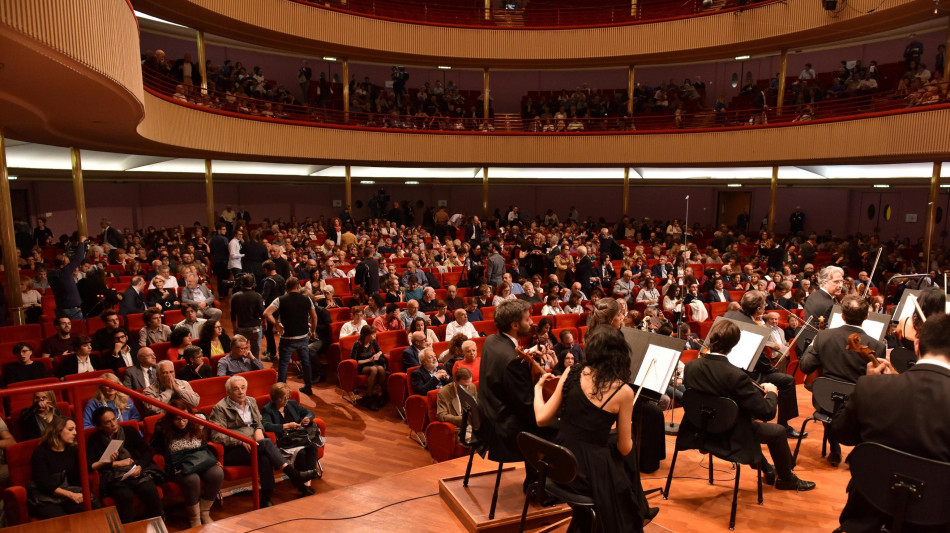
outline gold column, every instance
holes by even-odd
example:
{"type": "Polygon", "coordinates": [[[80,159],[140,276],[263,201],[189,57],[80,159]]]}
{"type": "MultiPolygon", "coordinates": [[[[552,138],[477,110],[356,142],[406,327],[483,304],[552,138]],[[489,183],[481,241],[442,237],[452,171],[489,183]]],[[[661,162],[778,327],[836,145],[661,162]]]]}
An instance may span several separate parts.
{"type": "Polygon", "coordinates": [[[484,119],[489,120],[490,102],[489,74],[489,69],[484,67],[483,78],[483,97],[484,95],[483,109],[484,119]]]}
{"type": "Polygon", "coordinates": [[[632,64],[628,68],[628,96],[627,111],[630,116],[633,116],[634,106],[635,75],[635,68],[632,64]]]}
{"type": "Polygon", "coordinates": [[[772,171],[768,217],[768,222],[767,229],[771,234],[774,230],[776,211],[779,166],[773,166],[772,171]]]}
{"type": "MultiPolygon", "coordinates": [[[[344,121],[345,125],[349,123],[350,100],[349,87],[349,82],[350,78],[349,71],[349,63],[348,59],[343,59],[342,63],[343,75],[343,99],[344,121]]],[[[347,203],[349,204],[349,199],[347,203]]]]}
{"type": "Polygon", "coordinates": [[[485,0],[484,7],[484,19],[486,20],[490,20],[491,18],[491,6],[492,8],[491,0],[485,0]]]}
{"type": "Polygon", "coordinates": [[[198,62],[199,62],[199,71],[201,78],[201,84],[202,94],[207,94],[208,86],[208,80],[206,64],[205,44],[204,39],[203,31],[199,30],[197,32],[198,62]]]}
{"type": "MultiPolygon", "coordinates": [[[[947,81],[947,73],[950,72],[950,54],[947,54],[945,50],[944,65],[943,64],[944,70],[943,81],[947,81]]],[[[948,29],[946,48],[950,50],[950,29],[948,29]]]]}
{"type": "Polygon", "coordinates": [[[942,167],[942,162],[935,162],[933,166],[933,172],[930,187],[930,193],[925,232],[924,250],[927,263],[925,268],[930,269],[930,264],[931,254],[936,222],[936,212],[938,203],[940,188],[940,178],[942,167]]]}
{"type": "Polygon", "coordinates": [[[80,237],[88,237],[88,230],[83,181],[80,149],[71,146],[70,151],[72,167],[73,189],[76,209],[77,225],[77,229],[80,237]]]}
{"type": "Polygon", "coordinates": [[[784,48],[781,52],[780,68],[778,82],[777,110],[776,111],[777,115],[781,115],[784,102],[784,97],[786,85],[787,62],[788,50],[784,48]]]}
{"type": "Polygon", "coordinates": [[[21,291],[19,289],[19,268],[17,260],[15,238],[13,222],[12,205],[5,151],[5,140],[0,130],[0,243],[2,243],[2,257],[7,285],[6,295],[7,305],[12,312],[15,324],[23,324],[21,291]]]}
{"type": "Polygon", "coordinates": [[[489,213],[489,201],[488,178],[488,168],[486,165],[483,169],[482,189],[483,195],[483,217],[487,220],[489,213]]]}
{"type": "Polygon", "coordinates": [[[216,221],[216,214],[214,206],[213,178],[212,169],[212,161],[209,159],[205,159],[205,179],[206,201],[206,211],[209,234],[214,232],[214,229],[216,221]]]}
{"type": "Polygon", "coordinates": [[[351,166],[346,164],[345,169],[345,203],[344,207],[349,208],[352,204],[352,185],[351,166]]]}
{"type": "Polygon", "coordinates": [[[623,189],[622,198],[622,215],[629,215],[629,180],[630,168],[625,166],[624,171],[623,189]]]}

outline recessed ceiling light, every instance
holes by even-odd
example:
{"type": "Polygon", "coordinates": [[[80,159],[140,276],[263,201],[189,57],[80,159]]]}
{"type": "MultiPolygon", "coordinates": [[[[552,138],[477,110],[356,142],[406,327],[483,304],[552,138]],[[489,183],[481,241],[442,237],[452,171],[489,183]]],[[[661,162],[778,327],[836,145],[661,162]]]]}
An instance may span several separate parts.
{"type": "Polygon", "coordinates": [[[323,56],[322,60],[334,62],[338,60],[337,59],[336,57],[328,56],[323,56]]]}
{"type": "Polygon", "coordinates": [[[451,66],[447,66],[441,65],[436,68],[443,70],[451,70],[452,68],[451,66]]]}
{"type": "Polygon", "coordinates": [[[362,185],[372,185],[376,183],[375,181],[371,180],[363,180],[359,182],[362,185]]]}
{"type": "Polygon", "coordinates": [[[419,181],[411,180],[405,182],[405,185],[419,185],[420,183],[419,181]]]}
{"type": "Polygon", "coordinates": [[[876,188],[888,188],[891,186],[888,184],[874,184],[873,187],[876,188]]]}
{"type": "Polygon", "coordinates": [[[742,187],[742,184],[740,183],[731,183],[727,185],[727,187],[734,188],[738,188],[742,187]]]}
{"type": "Polygon", "coordinates": [[[743,55],[739,56],[736,56],[735,59],[737,61],[741,61],[750,59],[751,56],[749,55],[743,55]]]}

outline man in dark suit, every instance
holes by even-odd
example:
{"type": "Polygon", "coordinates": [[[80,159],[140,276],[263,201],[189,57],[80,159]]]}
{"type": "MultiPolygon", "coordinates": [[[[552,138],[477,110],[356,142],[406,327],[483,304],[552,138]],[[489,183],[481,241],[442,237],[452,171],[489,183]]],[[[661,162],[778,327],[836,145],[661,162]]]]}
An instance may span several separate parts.
{"type": "Polygon", "coordinates": [[[486,271],[486,276],[488,284],[494,288],[502,283],[505,270],[505,262],[504,258],[500,253],[500,245],[493,241],[490,245],[490,255],[487,260],[486,271]]]}
{"type": "Polygon", "coordinates": [[[146,309],[146,305],[144,299],[143,292],[146,286],[144,278],[140,276],[136,276],[131,279],[130,285],[123,294],[123,298],[119,308],[119,314],[125,316],[130,314],[143,313],[146,309]]]}
{"type": "Polygon", "coordinates": [[[578,260],[575,269],[575,281],[581,283],[581,289],[585,296],[589,295],[591,291],[591,278],[594,277],[594,265],[588,253],[587,247],[582,245],[578,247],[578,260]]]}
{"type": "Polygon", "coordinates": [[[477,216],[473,216],[471,220],[465,225],[465,240],[472,244],[472,246],[480,241],[482,233],[479,220],[477,216]]]}
{"type": "Polygon", "coordinates": [[[410,336],[410,346],[403,350],[402,355],[402,361],[403,371],[407,371],[411,368],[421,365],[420,355],[425,349],[427,345],[426,334],[420,331],[415,331],[410,336]]]}
{"type": "MultiPolygon", "coordinates": [[[[812,324],[818,327],[820,317],[824,319],[824,324],[828,326],[835,298],[839,295],[842,289],[844,280],[844,273],[842,268],[835,266],[827,266],[818,273],[818,289],[807,297],[804,305],[806,322],[812,316],[812,324]]],[[[814,330],[808,329],[800,338],[802,346],[806,348],[813,340],[816,334],[814,330]]]]}
{"type": "Polygon", "coordinates": [[[100,224],[102,231],[101,236],[103,244],[108,244],[113,248],[120,248],[124,247],[124,239],[119,231],[111,226],[111,222],[107,219],[102,219],[100,224]]]}
{"type": "Polygon", "coordinates": [[[451,382],[451,378],[449,374],[442,365],[439,365],[437,357],[431,348],[426,348],[422,351],[421,358],[421,366],[412,373],[410,380],[411,388],[414,394],[425,396],[431,391],[440,389],[451,382]]]}
{"type": "Polygon", "coordinates": [[[715,302],[731,302],[732,300],[729,291],[724,288],[723,280],[720,278],[716,278],[713,288],[706,293],[705,301],[710,303],[715,302]]]}
{"type": "Polygon", "coordinates": [[[379,281],[380,275],[378,262],[373,256],[375,250],[372,245],[367,244],[363,251],[363,259],[357,267],[357,273],[363,276],[356,276],[355,282],[362,287],[367,295],[379,294],[380,290],[380,285],[379,281]]]}
{"type": "Polygon", "coordinates": [[[611,260],[616,260],[622,259],[623,251],[621,246],[617,242],[610,234],[608,228],[602,228],[599,239],[600,245],[600,250],[601,254],[609,254],[611,260]]]}
{"type": "MultiPolygon", "coordinates": [[[[805,351],[800,364],[801,369],[806,375],[822,368],[823,376],[854,383],[867,372],[867,361],[856,352],[847,350],[848,339],[853,333],[860,336],[860,343],[872,349],[879,360],[885,358],[885,348],[883,344],[872,338],[860,328],[868,315],[869,305],[866,299],[850,294],[842,300],[842,316],[845,322],[844,326],[819,332],[812,343],[805,351]]],[[[829,436],[830,453],[827,458],[831,465],[837,467],[841,460],[841,451],[840,444],[829,436]]]]}
{"type": "Polygon", "coordinates": [[[157,379],[156,360],[156,356],[153,350],[148,347],[140,347],[136,354],[137,364],[127,368],[123,380],[123,384],[128,388],[136,390],[141,390],[149,386],[157,379]]]}
{"type": "MultiPolygon", "coordinates": [[[[553,437],[552,430],[542,430],[537,424],[533,407],[534,395],[530,366],[517,355],[516,350],[520,338],[528,335],[532,325],[530,314],[531,305],[521,300],[509,300],[497,307],[494,316],[494,323],[499,332],[488,337],[483,347],[479,375],[478,400],[483,423],[478,437],[480,442],[487,443],[489,460],[510,463],[524,460],[516,441],[518,434],[524,431],[549,439],[553,437]]],[[[537,472],[526,462],[525,488],[536,479],[537,472]]]]}
{"type": "Polygon", "coordinates": [[[688,388],[732,399],[739,407],[738,419],[732,431],[723,434],[700,436],[698,429],[685,418],[680,427],[676,445],[694,448],[701,444],[709,451],[724,455],[738,454],[738,459],[743,463],[760,464],[768,484],[774,483],[778,490],[808,491],[815,488],[815,483],[799,479],[792,471],[793,461],[783,426],[756,420],[768,421],[776,414],[777,388],[771,383],[762,384],[765,394],[755,385],[747,374],[730,363],[726,356],[739,341],[741,333],[739,328],[732,322],[720,321],[711,328],[707,343],[711,352],[686,364],[684,371],[683,383],[688,388]],[[776,466],[769,465],[762,454],[760,446],[765,443],[776,466]]]}
{"type": "Polygon", "coordinates": [[[209,241],[209,246],[212,257],[212,271],[215,275],[217,279],[218,293],[218,297],[222,298],[226,296],[228,291],[228,286],[224,283],[229,279],[228,266],[227,268],[229,256],[227,233],[227,225],[219,221],[216,225],[216,233],[209,241]]]}
{"type": "MultiPolygon", "coordinates": [[[[760,384],[769,383],[774,384],[778,390],[778,412],[777,423],[785,428],[788,438],[799,438],[799,432],[788,425],[788,421],[799,416],[796,387],[794,378],[786,373],[776,369],[763,350],[759,356],[753,371],[749,376],[760,384]]],[[[764,292],[752,290],[744,294],[739,303],[740,311],[728,311],[723,316],[728,319],[751,324],[757,324],[752,317],[764,315],[766,297],[764,292]]]]}
{"type": "MultiPolygon", "coordinates": [[[[950,316],[941,314],[928,319],[919,332],[916,345],[920,358],[911,369],[899,375],[890,375],[889,363],[882,359],[879,366],[867,365],[867,376],[859,379],[855,389],[841,413],[834,419],[829,429],[830,435],[845,445],[855,445],[862,442],[876,442],[909,453],[944,462],[950,461],[950,442],[945,433],[950,424],[950,316]]],[[[867,533],[881,531],[884,525],[889,525],[889,518],[869,503],[856,491],[852,490],[840,517],[841,531],[852,533],[867,533]]],[[[950,530],[950,523],[932,527],[913,526],[915,532],[945,532],[950,530]]]]}
{"type": "Polygon", "coordinates": [[[662,285],[666,280],[667,275],[672,271],[671,267],[667,263],[667,259],[665,256],[661,256],[658,263],[651,268],[651,272],[654,277],[658,280],[658,284],[662,285]]]}

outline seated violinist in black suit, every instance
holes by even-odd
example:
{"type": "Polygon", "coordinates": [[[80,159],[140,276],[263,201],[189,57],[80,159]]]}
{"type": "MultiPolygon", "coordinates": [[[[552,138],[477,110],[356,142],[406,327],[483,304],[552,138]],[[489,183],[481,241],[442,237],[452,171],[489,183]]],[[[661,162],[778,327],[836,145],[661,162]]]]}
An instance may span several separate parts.
{"type": "MultiPolygon", "coordinates": [[[[849,335],[858,334],[860,338],[859,343],[872,349],[879,360],[885,358],[885,348],[883,344],[872,338],[861,328],[863,321],[868,317],[869,307],[867,300],[855,295],[848,295],[842,301],[842,316],[845,322],[844,326],[819,332],[813,341],[806,350],[801,361],[801,369],[806,375],[821,368],[823,376],[852,383],[857,382],[858,378],[866,374],[866,360],[856,352],[847,349],[849,335]]],[[[830,452],[827,459],[831,465],[836,467],[841,461],[841,451],[840,444],[829,436],[830,452]]]]}
{"type": "MultiPolygon", "coordinates": [[[[920,358],[912,368],[899,375],[894,375],[889,363],[881,358],[878,366],[867,363],[867,376],[860,378],[845,407],[830,425],[829,434],[845,445],[856,445],[862,442],[876,442],[902,451],[938,461],[950,462],[950,442],[945,433],[950,424],[950,315],[940,314],[931,317],[924,323],[915,343],[920,358]]],[[[888,517],[876,509],[853,489],[840,516],[840,531],[851,533],[866,533],[882,531],[883,526],[890,526],[888,517]]],[[[934,527],[926,527],[905,525],[905,530],[917,533],[934,533],[950,531],[950,522],[934,527]]]]}
{"type": "MultiPolygon", "coordinates": [[[[730,363],[726,356],[740,340],[740,328],[733,323],[725,320],[717,322],[712,328],[707,341],[709,353],[686,364],[684,371],[683,382],[687,390],[692,389],[734,400],[739,408],[738,420],[732,431],[721,435],[707,435],[702,443],[705,449],[718,454],[730,455],[738,451],[743,455],[740,462],[750,464],[760,464],[767,483],[781,490],[809,491],[815,488],[815,483],[799,479],[792,471],[793,461],[783,425],[764,422],[775,417],[778,399],[776,386],[767,382],[759,389],[746,372],[730,363]],[[768,464],[760,448],[763,443],[767,445],[775,466],[768,464]]],[[[699,447],[701,438],[697,428],[684,419],[680,427],[678,439],[691,448],[699,447]]]]}

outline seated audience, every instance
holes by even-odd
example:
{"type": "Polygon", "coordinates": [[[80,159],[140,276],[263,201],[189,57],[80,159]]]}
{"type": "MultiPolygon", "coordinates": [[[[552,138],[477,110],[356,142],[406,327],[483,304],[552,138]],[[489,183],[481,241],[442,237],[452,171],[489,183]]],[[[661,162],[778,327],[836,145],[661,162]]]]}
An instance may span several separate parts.
{"type": "Polygon", "coordinates": [[[394,303],[387,303],[385,310],[385,314],[374,319],[372,326],[378,332],[404,330],[405,326],[399,316],[399,307],[394,303]]]}
{"type": "Polygon", "coordinates": [[[460,333],[466,335],[467,338],[471,339],[479,336],[479,334],[472,323],[469,321],[468,314],[465,309],[459,309],[455,311],[455,321],[448,324],[446,328],[446,337],[451,338],[460,333]]]}
{"type": "Polygon", "coordinates": [[[127,368],[123,380],[123,384],[130,389],[141,390],[150,386],[156,379],[156,369],[155,367],[157,359],[154,352],[151,348],[145,347],[137,349],[136,356],[136,364],[127,368]]]}
{"type": "Polygon", "coordinates": [[[455,370],[455,380],[442,387],[437,396],[437,417],[438,421],[452,423],[456,428],[456,434],[460,435],[461,431],[462,417],[462,410],[457,389],[460,387],[464,388],[470,395],[477,398],[477,389],[473,382],[473,377],[471,371],[467,368],[459,368],[455,370]]]}
{"type": "Polygon", "coordinates": [[[99,494],[113,498],[116,502],[116,509],[123,524],[127,524],[136,521],[134,500],[138,499],[144,507],[144,518],[159,517],[163,515],[162,500],[155,482],[148,471],[158,469],[153,461],[153,452],[139,433],[137,428],[124,427],[111,407],[101,406],[92,411],[91,420],[97,431],[87,438],[87,458],[90,470],[99,473],[99,494]],[[112,441],[123,442],[107,461],[99,460],[112,441]]]}
{"type": "Polygon", "coordinates": [[[200,337],[201,328],[208,319],[198,317],[198,309],[196,305],[192,304],[186,304],[181,306],[183,316],[183,320],[174,325],[173,328],[184,327],[188,328],[193,339],[196,339],[200,337]]]}
{"type": "Polygon", "coordinates": [[[259,370],[264,368],[262,362],[251,354],[250,344],[246,338],[241,335],[235,335],[231,340],[231,350],[229,355],[220,359],[217,366],[217,376],[229,376],[254,370],[259,370]]]}
{"type": "Polygon", "coordinates": [[[439,340],[434,329],[428,327],[427,321],[421,317],[416,317],[411,321],[407,330],[410,334],[414,332],[420,332],[424,334],[427,341],[430,345],[440,341],[439,340]]]}
{"type": "Polygon", "coordinates": [[[575,343],[573,334],[570,330],[564,329],[559,334],[559,342],[552,347],[557,357],[558,365],[563,368],[569,365],[564,365],[564,359],[567,353],[573,354],[574,363],[583,363],[585,358],[583,350],[579,344],[575,343]]]}
{"type": "MultiPolygon", "coordinates": [[[[257,457],[261,488],[260,499],[262,508],[274,506],[271,499],[275,486],[273,471],[280,471],[287,475],[296,488],[305,493],[304,484],[318,476],[314,470],[300,472],[286,460],[273,442],[265,436],[262,418],[255,399],[247,396],[247,380],[240,376],[230,376],[225,385],[227,396],[216,404],[211,412],[210,421],[244,436],[254,439],[257,443],[257,457]]],[[[250,446],[245,442],[215,431],[212,435],[212,440],[224,446],[223,465],[250,465],[250,446]]]]}
{"type": "Polygon", "coordinates": [[[351,319],[342,325],[340,332],[340,337],[345,337],[354,335],[358,335],[360,331],[368,323],[363,318],[363,308],[359,306],[355,306],[351,308],[351,319]]]}
{"type": "Polygon", "coordinates": [[[204,323],[199,334],[199,340],[198,347],[201,348],[202,354],[210,360],[213,357],[231,353],[231,339],[224,330],[223,325],[219,320],[213,319],[208,319],[204,323]]]}
{"type": "Polygon", "coordinates": [[[438,364],[438,360],[431,348],[425,348],[421,355],[421,366],[411,374],[411,387],[414,394],[426,396],[429,391],[439,389],[451,382],[451,378],[447,371],[442,366],[438,364]]]}
{"type": "Polygon", "coordinates": [[[57,317],[54,321],[55,333],[51,336],[44,339],[41,348],[42,357],[49,357],[54,358],[68,354],[71,350],[71,339],[72,321],[67,317],[57,317]]]}
{"type": "Polygon", "coordinates": [[[545,300],[545,304],[542,308],[541,314],[544,316],[564,314],[564,312],[560,305],[560,300],[556,293],[550,293],[545,300]]]}
{"type": "Polygon", "coordinates": [[[67,355],[58,365],[56,369],[56,377],[62,379],[68,375],[91,372],[105,368],[99,357],[92,353],[92,343],[90,337],[83,335],[73,337],[73,349],[74,353],[67,355]]]}
{"type": "Polygon", "coordinates": [[[193,305],[197,307],[199,316],[208,319],[220,320],[222,314],[221,310],[214,307],[215,297],[209,288],[204,283],[199,283],[199,277],[195,274],[190,274],[185,277],[185,286],[182,290],[181,295],[181,303],[184,305],[193,305]]]}
{"type": "Polygon", "coordinates": [[[96,331],[92,337],[92,349],[101,353],[105,353],[114,347],[114,333],[116,329],[126,330],[120,324],[120,319],[118,313],[114,310],[109,309],[102,312],[99,317],[105,325],[96,331]]]}
{"type": "Polygon", "coordinates": [[[154,287],[150,289],[145,300],[147,308],[154,308],[163,311],[176,309],[180,309],[180,302],[174,289],[165,288],[166,278],[160,275],[153,277],[152,283],[154,287]]]}
{"type": "Polygon", "coordinates": [[[55,393],[52,391],[41,391],[33,393],[33,400],[31,406],[22,410],[19,415],[18,423],[22,440],[28,440],[40,438],[48,426],[56,419],[63,417],[58,408],[55,393]]]}
{"type": "MultiPolygon", "coordinates": [[[[215,458],[212,448],[208,445],[207,432],[204,427],[181,416],[170,413],[166,413],[156,426],[150,443],[153,449],[163,456],[167,475],[182,489],[188,514],[189,524],[192,527],[213,523],[209,512],[218,495],[224,476],[219,457],[215,458]]],[[[176,398],[171,400],[170,405],[185,412],[193,412],[184,400],[176,398]]]]}
{"type": "Polygon", "coordinates": [[[190,346],[184,350],[184,358],[187,364],[179,370],[177,374],[178,379],[189,382],[198,379],[202,379],[212,377],[211,366],[205,362],[201,348],[194,346],[190,346]]]}
{"type": "Polygon", "coordinates": [[[17,342],[12,349],[13,355],[16,361],[3,365],[1,380],[5,388],[13,383],[47,377],[46,367],[42,364],[32,360],[33,350],[31,344],[24,342],[17,342]]]}
{"type": "MultiPolygon", "coordinates": [[[[93,413],[99,408],[105,406],[112,409],[118,422],[132,420],[143,421],[135,404],[127,395],[105,385],[99,385],[93,397],[87,402],[83,412],[83,429],[97,427],[93,420],[93,413]]],[[[117,384],[122,384],[114,373],[107,373],[100,376],[101,378],[117,384]]]]}
{"type": "Polygon", "coordinates": [[[144,347],[152,345],[150,344],[169,342],[172,332],[171,327],[162,323],[162,312],[156,309],[150,309],[143,314],[145,325],[139,332],[139,346],[144,347]]]}
{"type": "Polygon", "coordinates": [[[124,329],[116,329],[114,332],[114,345],[107,350],[102,357],[105,367],[111,369],[117,376],[121,368],[129,367],[134,365],[136,361],[136,353],[128,342],[128,336],[124,329]]]}
{"type": "MultiPolygon", "coordinates": [[[[156,368],[156,379],[141,392],[146,396],[167,405],[174,398],[180,398],[193,407],[197,407],[201,399],[187,381],[176,379],[174,363],[168,360],[158,361],[156,368]]],[[[162,414],[166,411],[160,407],[146,402],[143,407],[148,415],[162,414]]]]}
{"type": "MultiPolygon", "coordinates": [[[[41,442],[34,451],[31,460],[31,483],[33,495],[28,501],[36,502],[29,505],[30,514],[40,520],[84,512],[82,492],[75,490],[81,486],[80,468],[85,468],[79,461],[79,455],[76,449],[78,435],[76,424],[72,419],[57,417],[44,429],[41,442]]],[[[93,501],[93,508],[99,508],[98,502],[93,501]]],[[[38,435],[28,438],[40,438],[38,435]]]]}
{"type": "Polygon", "coordinates": [[[354,344],[351,351],[351,358],[357,362],[357,373],[368,376],[367,392],[357,402],[373,411],[378,411],[386,402],[384,395],[386,376],[388,369],[388,359],[383,353],[376,340],[376,329],[372,326],[364,326],[360,333],[359,339],[354,344]]]}
{"type": "MultiPolygon", "coordinates": [[[[293,455],[293,465],[299,472],[316,471],[319,438],[319,429],[314,420],[314,413],[290,398],[291,390],[286,383],[278,382],[271,386],[270,395],[271,401],[264,406],[261,413],[265,431],[274,433],[277,437],[277,445],[284,454],[293,455]],[[310,435],[313,430],[317,441],[311,440],[310,435]],[[302,443],[301,435],[307,438],[306,443],[302,443]]],[[[303,496],[312,495],[316,492],[311,486],[312,481],[308,480],[297,487],[303,496]]]]}
{"type": "Polygon", "coordinates": [[[185,327],[176,327],[173,331],[169,340],[170,346],[167,351],[166,359],[173,360],[183,359],[185,350],[192,345],[192,339],[191,330],[185,327]]]}

